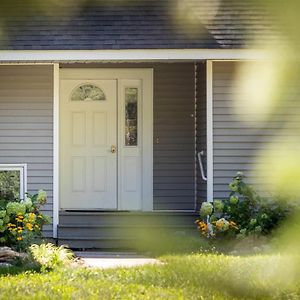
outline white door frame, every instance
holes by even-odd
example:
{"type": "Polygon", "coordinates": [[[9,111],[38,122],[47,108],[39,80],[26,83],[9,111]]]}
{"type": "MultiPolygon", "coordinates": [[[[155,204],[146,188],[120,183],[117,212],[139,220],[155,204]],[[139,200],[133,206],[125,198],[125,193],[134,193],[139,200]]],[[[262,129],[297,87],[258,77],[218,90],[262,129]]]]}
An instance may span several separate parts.
{"type": "MultiPolygon", "coordinates": [[[[140,79],[143,83],[142,89],[143,93],[142,108],[141,112],[142,120],[141,137],[142,147],[141,170],[142,170],[141,187],[142,191],[141,195],[142,199],[142,204],[141,211],[153,211],[153,69],[149,68],[79,68],[80,71],[77,75],[76,72],[64,74],[63,79],[81,79],[82,76],[85,79],[89,79],[89,74],[92,70],[93,77],[96,75],[98,79],[116,79],[119,83],[121,80],[140,79]]],[[[59,116],[59,84],[62,71],[58,72],[58,64],[54,66],[54,110],[55,114],[54,118],[55,124],[54,141],[56,150],[54,153],[54,162],[59,162],[59,118],[56,116],[59,116]]],[[[55,196],[54,207],[54,218],[53,223],[58,223],[59,203],[59,180],[58,167],[55,165],[55,177],[56,179],[54,183],[55,196]]],[[[118,96],[118,101],[120,101],[121,96],[118,96]]],[[[118,203],[118,208],[123,206],[118,203]]],[[[118,195],[120,187],[118,184],[118,195]]],[[[120,92],[119,87],[117,92],[120,92]]],[[[120,159],[118,155],[118,160],[120,159]]]]}

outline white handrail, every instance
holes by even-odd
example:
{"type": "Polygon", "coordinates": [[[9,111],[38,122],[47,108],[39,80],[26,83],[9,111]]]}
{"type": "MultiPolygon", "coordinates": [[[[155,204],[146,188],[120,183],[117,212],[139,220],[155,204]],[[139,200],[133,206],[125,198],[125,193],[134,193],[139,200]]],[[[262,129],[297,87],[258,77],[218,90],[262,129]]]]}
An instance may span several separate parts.
{"type": "Polygon", "coordinates": [[[207,177],[205,176],[204,171],[202,160],[202,156],[204,155],[204,151],[203,150],[199,152],[198,153],[198,157],[200,170],[201,172],[201,176],[204,181],[207,181],[207,177]]]}

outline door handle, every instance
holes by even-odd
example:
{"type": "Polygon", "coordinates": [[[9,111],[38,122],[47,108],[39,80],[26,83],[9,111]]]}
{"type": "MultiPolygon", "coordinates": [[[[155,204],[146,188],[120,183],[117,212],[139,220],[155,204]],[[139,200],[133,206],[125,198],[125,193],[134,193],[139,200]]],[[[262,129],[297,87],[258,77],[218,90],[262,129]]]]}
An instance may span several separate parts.
{"type": "Polygon", "coordinates": [[[111,148],[111,153],[116,153],[117,149],[116,145],[112,145],[111,148]]]}
{"type": "Polygon", "coordinates": [[[202,159],[203,154],[204,156],[204,151],[200,151],[199,153],[198,151],[198,157],[200,170],[201,172],[201,176],[204,181],[207,181],[207,176],[205,176],[204,171],[202,159]]]}

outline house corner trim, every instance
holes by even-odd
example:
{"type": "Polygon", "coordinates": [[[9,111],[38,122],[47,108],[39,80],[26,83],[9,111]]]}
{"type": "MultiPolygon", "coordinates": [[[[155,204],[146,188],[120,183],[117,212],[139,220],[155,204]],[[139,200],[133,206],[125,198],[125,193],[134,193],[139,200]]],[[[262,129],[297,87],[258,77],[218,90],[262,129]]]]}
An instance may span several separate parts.
{"type": "Polygon", "coordinates": [[[59,221],[59,64],[55,63],[53,66],[53,238],[57,238],[57,228],[59,221]]]}

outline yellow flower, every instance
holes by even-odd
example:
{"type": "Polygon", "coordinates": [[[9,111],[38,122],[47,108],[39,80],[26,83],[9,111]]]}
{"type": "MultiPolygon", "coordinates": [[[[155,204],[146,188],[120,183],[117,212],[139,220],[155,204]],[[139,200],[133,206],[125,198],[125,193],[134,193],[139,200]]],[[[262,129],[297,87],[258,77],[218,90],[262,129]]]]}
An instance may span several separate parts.
{"type": "Polygon", "coordinates": [[[234,221],[230,221],[229,224],[229,226],[235,229],[239,229],[238,228],[235,222],[234,221]]]}
{"type": "Polygon", "coordinates": [[[28,219],[31,221],[34,221],[36,217],[37,216],[33,213],[29,213],[28,215],[28,219]]]}
{"type": "Polygon", "coordinates": [[[19,241],[23,240],[23,238],[21,237],[17,237],[18,242],[19,241]]]}
{"type": "Polygon", "coordinates": [[[32,231],[33,229],[33,225],[31,223],[27,223],[26,226],[29,231],[32,231]]]}
{"type": "Polygon", "coordinates": [[[199,221],[197,222],[198,228],[202,233],[203,234],[205,234],[208,230],[208,226],[205,222],[201,221],[199,221]]]}

